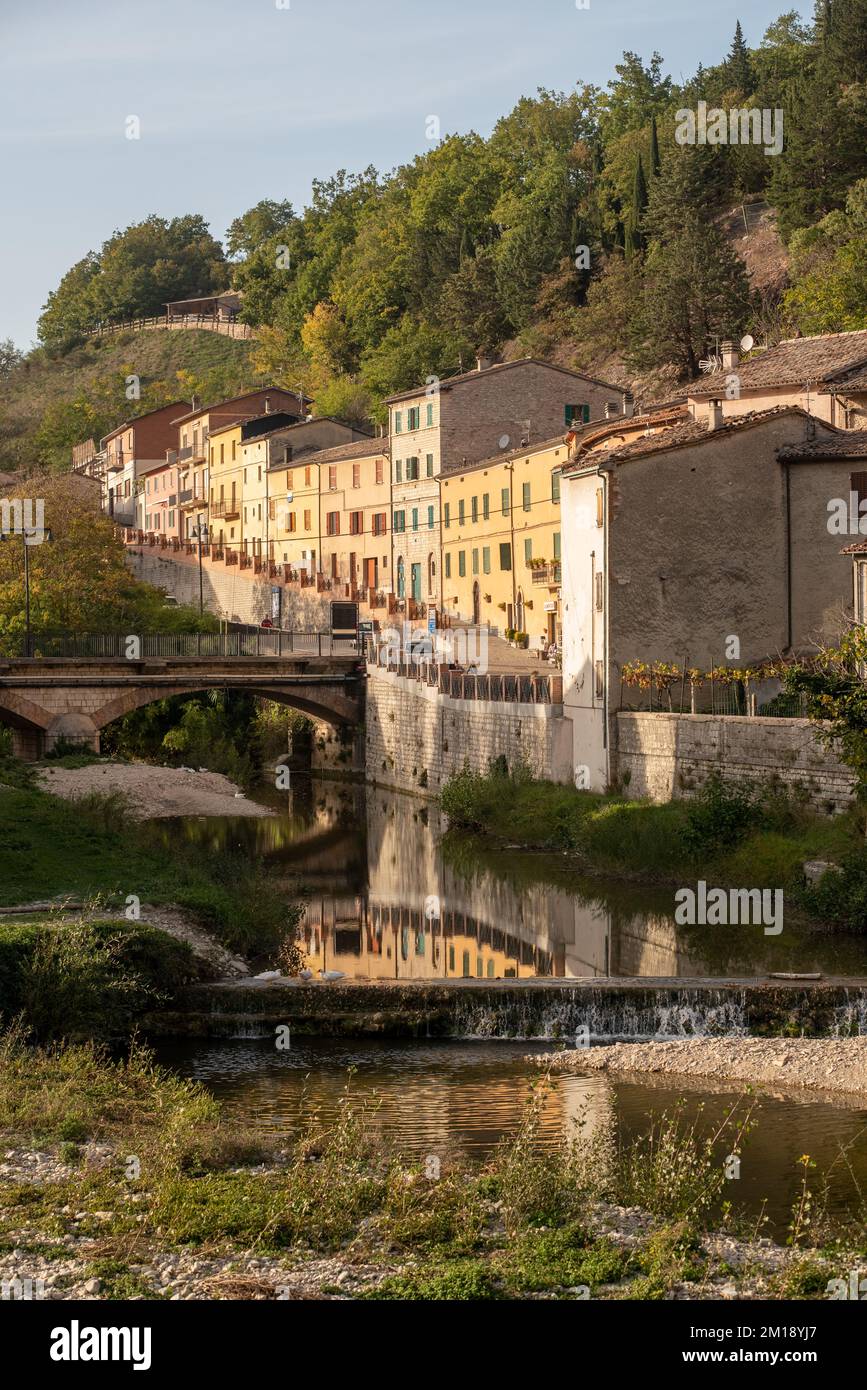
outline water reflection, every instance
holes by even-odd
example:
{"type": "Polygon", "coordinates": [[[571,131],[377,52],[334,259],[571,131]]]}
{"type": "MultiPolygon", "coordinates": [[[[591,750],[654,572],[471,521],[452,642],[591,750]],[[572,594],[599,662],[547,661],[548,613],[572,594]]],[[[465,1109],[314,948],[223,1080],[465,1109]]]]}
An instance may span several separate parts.
{"type": "Polygon", "coordinates": [[[293,900],[302,893],[307,904],[299,933],[312,969],[338,969],[357,979],[530,978],[754,976],[772,971],[818,971],[828,974],[867,974],[867,942],[851,937],[829,937],[787,925],[781,937],[765,937],[760,927],[716,928],[675,926],[673,890],[578,878],[563,857],[485,851],[445,836],[446,824],[437,807],[379,789],[296,777],[290,793],[262,787],[255,794],[280,813],[269,819],[213,820],[194,818],[153,827],[151,833],[263,857],[269,873],[293,900]]]}

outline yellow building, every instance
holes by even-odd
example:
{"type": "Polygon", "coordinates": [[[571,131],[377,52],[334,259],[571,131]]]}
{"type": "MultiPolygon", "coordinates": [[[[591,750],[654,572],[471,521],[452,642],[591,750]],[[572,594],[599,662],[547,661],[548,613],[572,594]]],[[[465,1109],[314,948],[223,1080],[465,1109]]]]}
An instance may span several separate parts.
{"type": "Polygon", "coordinates": [[[374,595],[391,586],[392,578],[391,535],[391,491],[389,442],[387,438],[362,440],[322,451],[311,457],[319,472],[321,521],[320,536],[321,571],[333,582],[348,586],[358,593],[374,595]]]}
{"type": "Polygon", "coordinates": [[[566,440],[561,436],[528,449],[516,451],[444,474],[440,479],[443,595],[443,611],[453,622],[466,622],[528,633],[530,647],[536,650],[552,641],[560,642],[560,605],[559,596],[561,545],[559,489],[561,468],[569,458],[566,440]]]}
{"type": "Polygon", "coordinates": [[[230,550],[240,552],[243,541],[243,515],[242,508],[243,474],[240,450],[241,442],[241,423],[237,422],[211,430],[209,442],[209,504],[211,541],[230,550]]]}

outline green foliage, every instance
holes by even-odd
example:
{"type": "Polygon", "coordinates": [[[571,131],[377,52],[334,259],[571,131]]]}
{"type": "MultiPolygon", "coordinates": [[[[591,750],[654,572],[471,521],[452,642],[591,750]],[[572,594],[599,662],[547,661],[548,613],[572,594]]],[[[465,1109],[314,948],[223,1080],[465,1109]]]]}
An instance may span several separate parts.
{"type": "Polygon", "coordinates": [[[862,849],[846,856],[839,867],[827,871],[817,883],[804,886],[798,894],[800,902],[815,917],[829,926],[848,931],[863,933],[867,930],[867,850],[862,849]]]}
{"type": "Polygon", "coordinates": [[[862,626],[854,626],[845,635],[837,648],[825,648],[810,665],[797,664],[787,671],[785,681],[786,690],[806,694],[808,714],[816,722],[818,737],[836,750],[841,758],[855,772],[857,792],[861,800],[867,800],[867,680],[864,673],[867,660],[867,630],[862,626]]]}
{"type": "Polygon", "coordinates": [[[698,794],[689,801],[682,833],[683,844],[688,854],[695,858],[708,858],[722,850],[730,849],[742,840],[759,819],[760,811],[754,787],[724,781],[719,775],[715,773],[708,777],[698,794]]]}
{"type": "Polygon", "coordinates": [[[791,246],[795,284],[784,297],[784,308],[791,320],[806,334],[839,332],[862,328],[867,320],[867,179],[861,179],[850,188],[844,209],[831,212],[815,225],[794,233],[791,246]]]}

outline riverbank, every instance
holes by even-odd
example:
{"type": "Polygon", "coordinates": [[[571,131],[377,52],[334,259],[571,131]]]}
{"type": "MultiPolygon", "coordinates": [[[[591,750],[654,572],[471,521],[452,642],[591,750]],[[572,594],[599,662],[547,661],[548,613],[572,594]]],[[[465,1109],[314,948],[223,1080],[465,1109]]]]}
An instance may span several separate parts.
{"type": "Polygon", "coordinates": [[[123,796],[128,816],[137,820],[195,815],[208,816],[273,816],[272,810],[251,800],[227,777],[206,769],[180,768],[142,763],[109,762],[99,760],[78,767],[40,766],[36,774],[38,785],[45,791],[70,802],[93,794],[123,796]]]}
{"type": "Polygon", "coordinates": [[[440,803],[450,822],[444,853],[461,861],[467,835],[508,850],[560,852],[578,876],[619,878],[645,884],[687,885],[701,879],[712,885],[784,890],[787,917],[800,912],[806,920],[849,931],[867,930],[867,860],[863,807],[835,816],[819,816],[789,790],[773,784],[737,786],[711,778],[694,797],[662,804],[627,800],[616,794],[601,795],[534,779],[524,768],[481,776],[464,770],[444,786],[440,803]],[[831,866],[813,882],[804,882],[807,863],[831,866]]]}
{"type": "Polygon", "coordinates": [[[718,1037],[659,1042],[618,1043],[531,1057],[533,1062],[541,1067],[579,1072],[600,1071],[621,1074],[651,1073],[656,1076],[709,1078],[765,1088],[818,1092],[823,1100],[854,1096],[867,1097],[867,1038],[770,1038],[718,1037]]]}
{"type": "Polygon", "coordinates": [[[42,1052],[8,1035],[0,1044],[0,1280],[35,1280],[35,1296],[51,1299],[459,1299],[710,1299],[828,1297],[830,1283],[858,1267],[855,1227],[832,1229],[815,1202],[810,1225],[794,1218],[792,1247],[782,1248],[718,1212],[725,1185],[721,1158],[748,1145],[749,1109],[730,1114],[710,1147],[676,1118],[661,1122],[655,1141],[617,1141],[605,1132],[549,1151],[535,1144],[547,1079],[531,1092],[519,1128],[483,1166],[462,1165],[436,1155],[413,1165],[385,1146],[377,1131],[375,1106],[347,1087],[337,1123],[323,1127],[312,1109],[300,1140],[288,1144],[245,1129],[198,1086],[161,1071],[137,1048],[125,1060],[110,1061],[88,1046],[42,1052]]]}

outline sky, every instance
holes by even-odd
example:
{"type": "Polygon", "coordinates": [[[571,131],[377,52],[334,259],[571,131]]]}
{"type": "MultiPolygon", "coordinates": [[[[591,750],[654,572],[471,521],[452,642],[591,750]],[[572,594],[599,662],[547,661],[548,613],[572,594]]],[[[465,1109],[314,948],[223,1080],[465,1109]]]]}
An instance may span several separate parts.
{"type": "Polygon", "coordinates": [[[168,217],[200,212],[220,238],[233,218],[265,197],[307,205],[312,179],[372,165],[385,173],[429,148],[426,120],[436,114],[443,135],[472,129],[487,136],[500,116],[539,87],[566,92],[585,82],[605,86],[625,48],[647,60],[656,48],[676,82],[721,59],[730,44],[739,13],[747,42],[755,47],[767,27],[793,0],[745,0],[739,5],[701,5],[691,0],[286,0],[0,0],[0,337],[30,348],[42,304],[68,268],[118,230],[153,213],[168,217]],[[140,138],[126,138],[132,116],[139,118],[140,138]]]}

